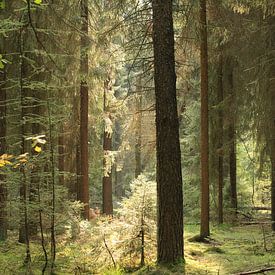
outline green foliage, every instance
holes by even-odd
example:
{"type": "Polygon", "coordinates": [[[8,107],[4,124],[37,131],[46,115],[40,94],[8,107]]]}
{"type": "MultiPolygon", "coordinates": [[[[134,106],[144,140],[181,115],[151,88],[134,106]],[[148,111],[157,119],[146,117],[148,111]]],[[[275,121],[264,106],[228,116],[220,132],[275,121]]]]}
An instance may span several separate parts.
{"type": "Polygon", "coordinates": [[[5,9],[5,0],[1,0],[0,3],[0,9],[5,9]]]}

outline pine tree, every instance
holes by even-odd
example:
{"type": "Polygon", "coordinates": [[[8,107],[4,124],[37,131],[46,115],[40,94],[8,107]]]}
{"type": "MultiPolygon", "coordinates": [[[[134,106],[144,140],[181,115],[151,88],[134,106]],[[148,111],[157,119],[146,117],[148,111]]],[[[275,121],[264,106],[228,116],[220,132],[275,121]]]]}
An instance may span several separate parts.
{"type": "Polygon", "coordinates": [[[154,76],[156,104],[156,137],[157,171],[156,170],[157,184],[158,215],[157,224],[158,228],[157,245],[157,259],[159,263],[175,263],[183,258],[183,197],[182,188],[181,157],[179,139],[179,126],[177,109],[176,88],[175,60],[174,49],[174,38],[172,8],[172,1],[153,0],[152,4],[153,10],[153,36],[154,58],[154,76]]]}

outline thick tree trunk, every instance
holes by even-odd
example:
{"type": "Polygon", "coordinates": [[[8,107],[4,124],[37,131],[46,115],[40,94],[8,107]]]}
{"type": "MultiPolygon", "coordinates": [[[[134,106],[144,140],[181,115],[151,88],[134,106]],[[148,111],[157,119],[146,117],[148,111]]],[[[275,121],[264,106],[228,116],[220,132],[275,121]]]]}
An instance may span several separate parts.
{"type": "Polygon", "coordinates": [[[158,228],[157,241],[157,261],[160,263],[175,263],[183,259],[183,200],[182,185],[181,156],[179,138],[179,126],[177,109],[175,64],[174,45],[173,18],[172,13],[172,0],[153,0],[152,4],[153,10],[153,36],[154,58],[154,74],[156,105],[156,128],[157,180],[157,190],[158,212],[157,224],[158,228]]]}
{"type": "MultiPolygon", "coordinates": [[[[105,124],[103,139],[103,150],[104,154],[103,165],[104,172],[103,179],[103,213],[107,215],[112,215],[113,213],[112,191],[112,167],[108,167],[108,165],[112,165],[105,160],[108,156],[108,151],[109,153],[112,149],[112,134],[107,131],[107,128],[105,124]]],[[[110,119],[109,110],[107,100],[107,93],[109,89],[109,80],[106,80],[104,84],[104,98],[103,107],[105,115],[109,116],[109,120],[110,119]]]]}
{"type": "MultiPolygon", "coordinates": [[[[6,79],[5,74],[5,70],[2,72],[0,72],[0,155],[2,155],[6,153],[6,91],[4,85],[6,79]]],[[[8,225],[7,218],[7,208],[6,210],[7,202],[7,190],[5,181],[5,177],[1,172],[0,177],[0,241],[3,241],[7,239],[7,229],[8,225]]]]}
{"type": "Polygon", "coordinates": [[[87,50],[88,42],[88,0],[81,0],[81,16],[82,26],[81,31],[82,31],[80,43],[81,58],[80,65],[81,78],[80,91],[80,154],[81,172],[80,201],[85,204],[84,208],[83,217],[88,220],[89,218],[89,187],[88,164],[88,104],[89,100],[88,95],[88,85],[87,81],[88,73],[88,54],[87,50]]]}
{"type": "Polygon", "coordinates": [[[217,88],[219,109],[218,114],[218,135],[219,133],[218,142],[218,221],[220,224],[223,223],[223,187],[224,183],[223,170],[223,105],[222,107],[223,101],[223,57],[221,52],[218,68],[218,83],[217,88]]]}
{"type": "Polygon", "coordinates": [[[201,40],[201,48],[200,52],[201,64],[201,222],[200,235],[202,239],[210,235],[209,222],[209,149],[208,116],[208,58],[207,35],[206,7],[206,0],[200,0],[200,18],[201,40]]]}

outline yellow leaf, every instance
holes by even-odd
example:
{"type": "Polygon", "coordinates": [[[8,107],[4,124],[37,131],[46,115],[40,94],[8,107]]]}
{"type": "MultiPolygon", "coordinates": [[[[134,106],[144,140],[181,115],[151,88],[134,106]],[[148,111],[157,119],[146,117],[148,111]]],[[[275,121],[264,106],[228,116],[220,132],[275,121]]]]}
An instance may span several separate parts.
{"type": "Polygon", "coordinates": [[[23,163],[28,162],[26,161],[28,160],[24,158],[19,160],[22,164],[23,163]]]}
{"type": "Polygon", "coordinates": [[[42,151],[41,147],[37,146],[35,146],[34,150],[38,153],[40,153],[42,151]]]}

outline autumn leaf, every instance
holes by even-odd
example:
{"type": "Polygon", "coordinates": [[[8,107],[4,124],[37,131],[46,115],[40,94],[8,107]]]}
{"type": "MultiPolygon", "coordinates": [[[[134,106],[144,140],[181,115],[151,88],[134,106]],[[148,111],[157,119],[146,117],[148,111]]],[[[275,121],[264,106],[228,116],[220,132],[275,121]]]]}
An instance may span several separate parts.
{"type": "Polygon", "coordinates": [[[35,146],[34,150],[38,153],[40,153],[42,151],[41,147],[37,146],[35,146]]]}

